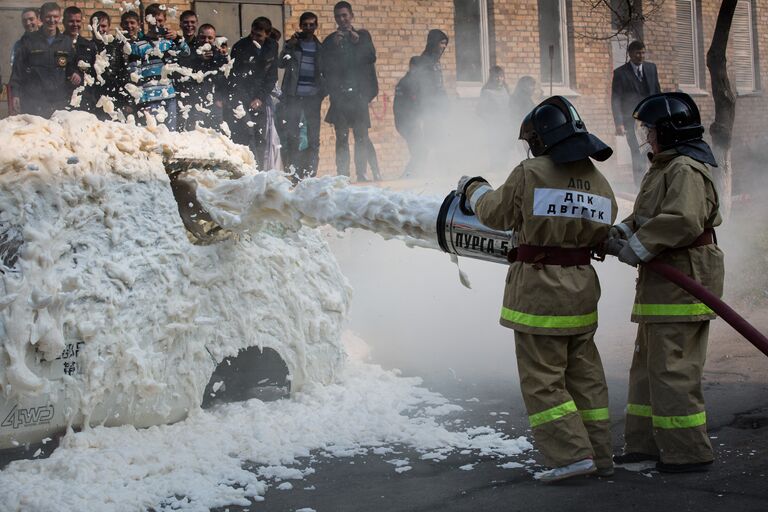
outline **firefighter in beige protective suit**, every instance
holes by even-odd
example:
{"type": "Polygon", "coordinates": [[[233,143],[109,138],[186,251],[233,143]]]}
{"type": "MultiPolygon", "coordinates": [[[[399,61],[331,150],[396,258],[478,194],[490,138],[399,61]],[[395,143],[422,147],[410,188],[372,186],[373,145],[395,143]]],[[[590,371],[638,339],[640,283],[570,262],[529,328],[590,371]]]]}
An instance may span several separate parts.
{"type": "Polygon", "coordinates": [[[632,321],[639,324],[630,376],[625,432],[625,454],[613,459],[619,464],[657,460],[656,467],[661,472],[685,472],[706,470],[714,459],[706,428],[706,419],[701,382],[706,353],[709,321],[716,317],[711,309],[672,283],[644,268],[641,263],[654,259],[670,265],[690,276],[716,295],[722,295],[724,275],[723,253],[717,245],[713,228],[721,223],[718,197],[712,175],[707,165],[717,165],[709,147],[701,138],[704,131],[696,105],[690,96],[683,93],[664,93],[648,97],[637,105],[633,115],[646,132],[645,136],[652,149],[652,165],[643,179],[632,215],[611,230],[610,253],[616,253],[620,260],[634,266],[640,265],[632,321]]]}
{"type": "Polygon", "coordinates": [[[462,196],[465,213],[474,212],[481,223],[494,229],[515,231],[519,243],[508,270],[500,323],[515,330],[516,352],[522,392],[537,446],[552,469],[541,475],[541,481],[551,482],[577,475],[595,473],[604,476],[613,474],[607,388],[601,360],[593,340],[597,324],[597,304],[600,293],[598,277],[590,262],[591,250],[604,242],[618,211],[611,186],[589,159],[606,160],[613,151],[587,130],[574,107],[563,97],[552,97],[539,104],[523,121],[519,138],[526,140],[534,157],[520,163],[500,188],[493,190],[484,179],[463,177],[457,190],[462,196]]]}

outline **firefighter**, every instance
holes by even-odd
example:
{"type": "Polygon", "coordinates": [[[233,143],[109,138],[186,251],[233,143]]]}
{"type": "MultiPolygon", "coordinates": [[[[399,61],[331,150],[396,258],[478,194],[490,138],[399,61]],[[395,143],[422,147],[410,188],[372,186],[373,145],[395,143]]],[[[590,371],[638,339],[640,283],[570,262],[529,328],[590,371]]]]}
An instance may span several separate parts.
{"type": "Polygon", "coordinates": [[[533,156],[518,165],[500,188],[493,190],[483,178],[461,178],[457,192],[461,194],[465,212],[474,212],[484,225],[497,230],[514,230],[519,243],[508,270],[500,323],[514,330],[521,389],[536,443],[551,469],[539,477],[547,483],[582,474],[613,475],[607,388],[601,360],[593,339],[597,324],[597,304],[600,293],[598,277],[590,262],[591,249],[604,243],[618,211],[611,186],[589,159],[605,161],[613,151],[588,131],[573,105],[563,97],[554,96],[539,104],[523,120],[519,138],[526,141],[533,156]]]}
{"type": "Polygon", "coordinates": [[[639,324],[630,376],[625,431],[625,454],[614,458],[618,464],[658,460],[656,468],[663,472],[705,471],[713,461],[713,453],[706,429],[706,419],[701,384],[710,320],[715,318],[713,311],[683,290],[643,267],[641,263],[656,260],[668,264],[689,275],[719,297],[722,293],[724,276],[723,253],[717,245],[713,228],[721,223],[718,195],[709,166],[717,165],[709,146],[702,139],[703,129],[696,104],[688,94],[676,92],[653,95],[641,101],[632,114],[646,132],[645,137],[652,151],[651,166],[644,178],[631,215],[611,231],[610,252],[617,253],[620,260],[633,266],[640,264],[632,321],[639,324]]]}

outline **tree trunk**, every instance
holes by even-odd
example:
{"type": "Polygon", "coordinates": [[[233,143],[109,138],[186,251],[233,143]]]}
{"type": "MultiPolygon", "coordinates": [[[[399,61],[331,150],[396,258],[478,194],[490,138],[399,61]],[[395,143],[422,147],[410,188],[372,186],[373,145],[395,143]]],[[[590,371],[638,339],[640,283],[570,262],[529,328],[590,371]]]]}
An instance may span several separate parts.
{"type": "Polygon", "coordinates": [[[726,52],[731,26],[738,0],[723,0],[720,7],[711,45],[707,53],[707,66],[710,72],[712,91],[715,107],[715,118],[710,128],[714,154],[719,165],[715,172],[720,198],[722,214],[727,217],[730,213],[732,189],[732,177],[731,154],[732,134],[735,117],[736,99],[727,72],[727,65],[726,52]]]}

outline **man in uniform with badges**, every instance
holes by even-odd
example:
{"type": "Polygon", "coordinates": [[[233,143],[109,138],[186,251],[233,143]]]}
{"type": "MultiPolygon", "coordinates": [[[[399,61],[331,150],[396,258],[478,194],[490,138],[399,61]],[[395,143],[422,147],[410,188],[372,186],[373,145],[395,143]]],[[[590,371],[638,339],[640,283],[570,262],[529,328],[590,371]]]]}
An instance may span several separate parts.
{"type": "Polygon", "coordinates": [[[617,463],[656,461],[658,471],[672,473],[705,471],[713,461],[713,452],[707,433],[701,381],[707,346],[709,321],[716,316],[711,309],[677,286],[642,266],[643,262],[654,260],[670,265],[691,277],[717,296],[722,295],[724,276],[723,254],[716,242],[714,227],[721,223],[718,195],[709,166],[717,165],[709,146],[702,140],[703,131],[698,109],[692,98],[683,92],[656,94],[645,99],[636,106],[633,116],[642,125],[652,152],[651,166],[644,178],[631,215],[612,230],[608,249],[622,261],[633,266],[640,264],[632,321],[639,324],[630,377],[625,433],[625,454],[614,458],[617,463]]]}
{"type": "Polygon", "coordinates": [[[500,324],[515,330],[516,352],[522,393],[537,446],[552,469],[542,474],[539,479],[547,483],[583,474],[613,475],[607,388],[602,363],[593,339],[597,324],[597,304],[600,293],[598,277],[590,263],[592,249],[603,245],[617,213],[617,205],[610,184],[589,159],[605,161],[613,151],[588,131],[573,105],[563,97],[555,96],[543,101],[527,115],[521,126],[520,139],[527,141],[533,157],[523,161],[515,168],[502,186],[494,191],[483,178],[461,178],[458,189],[465,212],[474,212],[480,222],[493,229],[515,231],[519,245],[510,258],[500,324]]]}
{"type": "Polygon", "coordinates": [[[18,103],[13,105],[15,112],[38,115],[49,119],[55,110],[65,108],[69,101],[72,89],[67,80],[75,68],[74,53],[71,40],[59,31],[58,27],[61,17],[61,9],[54,1],[42,4],[41,11],[42,26],[38,31],[23,38],[14,62],[10,83],[13,90],[22,92],[21,98],[15,97],[14,101],[18,103]]]}

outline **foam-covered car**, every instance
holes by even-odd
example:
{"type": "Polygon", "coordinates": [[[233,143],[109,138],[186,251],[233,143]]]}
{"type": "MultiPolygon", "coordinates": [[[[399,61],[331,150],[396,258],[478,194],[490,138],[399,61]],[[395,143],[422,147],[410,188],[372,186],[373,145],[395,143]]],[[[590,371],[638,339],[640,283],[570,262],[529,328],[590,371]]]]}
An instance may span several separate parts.
{"type": "Polygon", "coordinates": [[[191,410],[223,395],[235,400],[251,397],[260,386],[300,388],[305,382],[330,382],[343,357],[340,336],[351,293],[321,234],[310,229],[287,230],[277,223],[255,233],[231,234],[212,225],[194,201],[195,180],[186,179],[192,166],[198,179],[225,180],[256,172],[250,151],[215,132],[170,133],[163,127],[141,127],[100,121],[82,112],[57,112],[51,121],[32,116],[15,116],[0,121],[0,135],[5,149],[0,155],[0,254],[3,264],[0,280],[0,450],[36,442],[72,426],[131,424],[140,427],[180,420],[191,410]]]}

